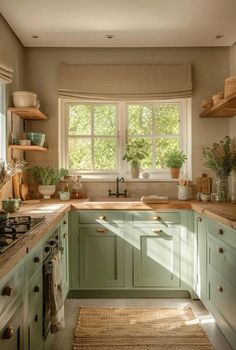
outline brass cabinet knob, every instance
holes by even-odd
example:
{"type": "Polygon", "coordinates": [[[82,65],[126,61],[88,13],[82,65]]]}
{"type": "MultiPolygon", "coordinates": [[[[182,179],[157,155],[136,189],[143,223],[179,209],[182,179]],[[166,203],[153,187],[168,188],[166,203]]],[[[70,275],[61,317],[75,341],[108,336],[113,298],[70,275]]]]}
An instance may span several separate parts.
{"type": "Polygon", "coordinates": [[[220,292],[223,292],[223,287],[222,286],[218,286],[217,290],[220,292]]]}
{"type": "Polygon", "coordinates": [[[224,233],[223,229],[219,229],[218,233],[219,235],[223,235],[224,233]]]}
{"type": "Polygon", "coordinates": [[[161,217],[159,216],[155,216],[154,215],[153,220],[157,221],[161,221],[161,217]]]}
{"type": "Polygon", "coordinates": [[[40,257],[35,257],[33,261],[36,263],[40,263],[40,257]]]}
{"type": "Polygon", "coordinates": [[[200,217],[197,218],[198,222],[202,222],[202,218],[200,217]]]}
{"type": "Polygon", "coordinates": [[[34,318],[34,321],[37,322],[38,322],[39,318],[38,314],[36,314],[34,318]]]}
{"type": "Polygon", "coordinates": [[[158,235],[160,235],[160,234],[164,232],[160,229],[161,230],[153,229],[152,232],[158,235]]]}
{"type": "Polygon", "coordinates": [[[12,296],[13,292],[13,290],[14,290],[12,286],[5,286],[2,292],[2,295],[5,296],[12,296]]]}
{"type": "Polygon", "coordinates": [[[9,326],[11,327],[7,327],[4,331],[2,337],[4,339],[11,339],[14,333],[14,331],[13,327],[9,326]]]}
{"type": "Polygon", "coordinates": [[[223,247],[222,249],[221,247],[217,249],[218,254],[219,253],[223,253],[224,249],[223,251],[223,247]]]}
{"type": "Polygon", "coordinates": [[[37,284],[34,288],[34,292],[40,292],[40,288],[37,284]]]}
{"type": "Polygon", "coordinates": [[[64,233],[63,236],[64,240],[66,237],[67,239],[68,233],[64,233]]]}
{"type": "Polygon", "coordinates": [[[99,218],[97,219],[105,221],[107,220],[106,217],[107,216],[99,216],[99,218]]]}
{"type": "Polygon", "coordinates": [[[63,224],[66,225],[67,223],[66,219],[65,221],[64,219],[63,224]]]}
{"type": "Polygon", "coordinates": [[[109,230],[105,229],[97,229],[95,230],[99,233],[105,233],[109,230]]]}

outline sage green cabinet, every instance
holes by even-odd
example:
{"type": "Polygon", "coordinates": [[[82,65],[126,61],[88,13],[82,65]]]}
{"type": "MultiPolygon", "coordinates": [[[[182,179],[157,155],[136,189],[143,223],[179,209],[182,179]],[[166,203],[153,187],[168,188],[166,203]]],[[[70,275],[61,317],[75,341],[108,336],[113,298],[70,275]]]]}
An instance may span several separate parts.
{"type": "Polygon", "coordinates": [[[124,231],[121,229],[116,227],[108,228],[101,226],[95,226],[97,227],[81,228],[79,230],[79,271],[80,287],[117,287],[124,286],[124,277],[125,279],[124,270],[124,231]]]}
{"type": "Polygon", "coordinates": [[[35,350],[35,349],[39,350],[43,350],[44,346],[44,341],[42,335],[42,330],[43,318],[42,313],[42,309],[41,305],[38,309],[34,311],[31,318],[29,318],[29,321],[27,329],[28,337],[28,350],[35,350]]]}
{"type": "Polygon", "coordinates": [[[23,314],[22,309],[22,305],[19,306],[19,307],[14,313],[11,317],[9,321],[7,321],[5,325],[1,327],[0,334],[0,349],[3,350],[24,350],[23,343],[23,321],[22,316],[23,314]]]}
{"type": "Polygon", "coordinates": [[[180,287],[180,228],[165,228],[161,229],[153,228],[143,228],[136,229],[133,230],[133,250],[134,286],[137,287],[180,287]]]}
{"type": "Polygon", "coordinates": [[[68,214],[66,214],[61,222],[60,227],[60,242],[62,254],[62,288],[63,298],[65,299],[68,293],[69,289],[69,252],[68,233],[69,228],[68,225],[68,214]]]}
{"type": "Polygon", "coordinates": [[[194,218],[194,227],[196,235],[196,250],[197,250],[196,254],[197,260],[196,265],[196,292],[199,297],[204,302],[207,298],[207,219],[203,216],[197,213],[195,213],[194,218]]]}

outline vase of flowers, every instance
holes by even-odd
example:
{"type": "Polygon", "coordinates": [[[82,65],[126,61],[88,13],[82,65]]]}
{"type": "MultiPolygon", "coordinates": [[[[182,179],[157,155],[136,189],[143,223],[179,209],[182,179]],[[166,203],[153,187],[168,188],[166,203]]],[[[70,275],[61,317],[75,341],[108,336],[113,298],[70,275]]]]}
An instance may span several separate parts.
{"type": "Polygon", "coordinates": [[[232,139],[227,135],[223,140],[218,143],[213,143],[212,147],[203,147],[203,151],[204,165],[208,168],[215,172],[216,176],[216,200],[219,202],[227,202],[230,200],[229,189],[229,176],[231,172],[236,166],[236,138],[232,139]]]}

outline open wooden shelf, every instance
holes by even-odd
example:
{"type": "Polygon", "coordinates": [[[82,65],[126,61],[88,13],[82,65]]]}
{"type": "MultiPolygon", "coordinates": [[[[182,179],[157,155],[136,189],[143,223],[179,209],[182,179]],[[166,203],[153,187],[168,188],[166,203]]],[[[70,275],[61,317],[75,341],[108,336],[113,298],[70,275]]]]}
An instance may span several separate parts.
{"type": "Polygon", "coordinates": [[[233,94],[222,100],[219,104],[201,112],[199,116],[201,118],[227,118],[234,117],[236,114],[236,93],[233,94]]]}
{"type": "Polygon", "coordinates": [[[9,145],[8,148],[11,149],[15,149],[23,151],[36,151],[47,152],[48,150],[47,148],[34,145],[27,146],[21,145],[9,145]]]}
{"type": "Polygon", "coordinates": [[[46,120],[49,118],[37,108],[16,108],[10,107],[12,108],[8,108],[8,111],[15,114],[23,119],[30,120],[46,120]]]}

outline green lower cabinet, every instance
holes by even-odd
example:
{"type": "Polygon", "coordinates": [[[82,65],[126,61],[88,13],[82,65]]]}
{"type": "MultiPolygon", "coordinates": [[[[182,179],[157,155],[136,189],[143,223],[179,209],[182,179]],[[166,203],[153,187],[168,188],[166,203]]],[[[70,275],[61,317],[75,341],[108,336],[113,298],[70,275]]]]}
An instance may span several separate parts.
{"type": "Polygon", "coordinates": [[[143,228],[137,228],[133,230],[133,269],[134,279],[133,281],[134,287],[159,287],[163,288],[174,287],[180,287],[180,228],[166,228],[162,229],[150,228],[143,228]]]}
{"type": "Polygon", "coordinates": [[[42,350],[44,347],[43,331],[42,327],[43,323],[42,314],[42,308],[39,308],[38,312],[34,313],[32,318],[31,318],[27,328],[28,332],[28,350],[42,350]]]}
{"type": "Polygon", "coordinates": [[[1,327],[0,336],[0,349],[3,350],[25,350],[23,347],[23,333],[22,306],[20,306],[14,313],[11,318],[5,325],[4,327],[1,327]]]}
{"type": "Polygon", "coordinates": [[[61,223],[60,228],[60,243],[62,250],[62,263],[61,261],[62,269],[62,291],[64,299],[65,299],[68,293],[69,289],[69,255],[68,236],[68,214],[66,214],[61,223]]]}
{"type": "Polygon", "coordinates": [[[121,228],[113,227],[107,228],[103,226],[96,226],[98,227],[80,228],[79,231],[79,273],[80,287],[119,287],[124,286],[125,276],[124,269],[125,265],[124,256],[124,232],[121,228]]]}
{"type": "Polygon", "coordinates": [[[197,265],[196,288],[196,292],[199,297],[204,302],[207,298],[207,222],[206,218],[201,215],[197,213],[195,213],[194,218],[194,227],[196,235],[197,243],[197,265]]]}

